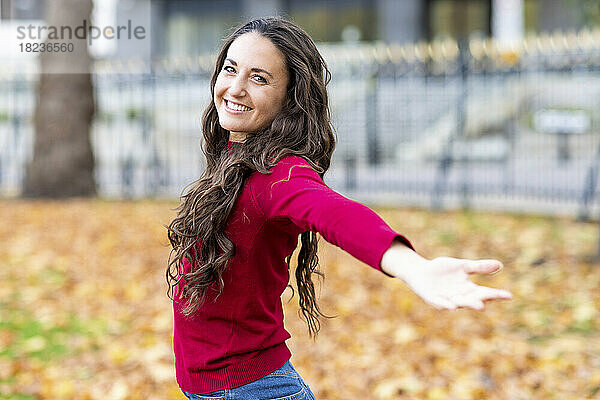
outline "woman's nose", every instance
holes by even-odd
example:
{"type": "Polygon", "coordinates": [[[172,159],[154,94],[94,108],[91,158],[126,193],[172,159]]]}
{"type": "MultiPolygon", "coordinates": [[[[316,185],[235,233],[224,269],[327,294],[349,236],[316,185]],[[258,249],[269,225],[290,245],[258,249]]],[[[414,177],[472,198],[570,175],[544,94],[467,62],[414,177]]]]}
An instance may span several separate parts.
{"type": "Polygon", "coordinates": [[[238,96],[243,96],[245,93],[245,79],[240,75],[239,75],[233,79],[229,88],[229,92],[231,95],[238,96]]]}

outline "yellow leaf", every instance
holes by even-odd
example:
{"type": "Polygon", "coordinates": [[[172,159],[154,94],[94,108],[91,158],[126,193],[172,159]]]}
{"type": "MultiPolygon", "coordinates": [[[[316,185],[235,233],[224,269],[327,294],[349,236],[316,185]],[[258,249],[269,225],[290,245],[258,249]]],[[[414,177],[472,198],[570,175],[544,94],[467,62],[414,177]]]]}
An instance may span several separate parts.
{"type": "Polygon", "coordinates": [[[404,344],[412,341],[418,338],[418,334],[416,330],[413,326],[408,323],[404,323],[396,329],[394,336],[394,343],[399,344],[404,344]]]}
{"type": "Polygon", "coordinates": [[[46,346],[47,340],[43,337],[39,336],[35,336],[25,341],[23,345],[23,349],[28,353],[38,352],[39,351],[43,350],[46,346]]]}
{"type": "Polygon", "coordinates": [[[427,399],[430,400],[443,400],[448,398],[448,394],[446,390],[444,388],[438,387],[434,387],[436,388],[429,389],[427,392],[427,399]]]}

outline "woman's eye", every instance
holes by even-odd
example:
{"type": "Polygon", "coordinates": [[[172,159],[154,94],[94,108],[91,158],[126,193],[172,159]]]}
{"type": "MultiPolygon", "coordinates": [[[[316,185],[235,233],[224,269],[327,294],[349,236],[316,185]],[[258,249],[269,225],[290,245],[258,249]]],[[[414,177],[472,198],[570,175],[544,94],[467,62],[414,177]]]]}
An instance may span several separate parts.
{"type": "Polygon", "coordinates": [[[263,77],[259,75],[255,75],[254,78],[257,82],[263,83],[267,83],[266,79],[263,77]]]}
{"type": "Polygon", "coordinates": [[[234,73],[235,71],[235,69],[231,66],[225,66],[224,65],[223,70],[230,73],[234,73]]]}

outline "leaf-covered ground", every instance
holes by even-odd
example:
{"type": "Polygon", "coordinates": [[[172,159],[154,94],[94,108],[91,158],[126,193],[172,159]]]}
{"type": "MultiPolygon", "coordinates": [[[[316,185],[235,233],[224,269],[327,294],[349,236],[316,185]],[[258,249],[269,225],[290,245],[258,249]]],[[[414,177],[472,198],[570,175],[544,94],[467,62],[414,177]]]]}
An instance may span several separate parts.
{"type": "MultiPolygon", "coordinates": [[[[398,280],[388,278],[320,239],[320,261],[326,275],[320,302],[325,313],[338,317],[324,321],[317,341],[309,339],[304,322],[297,316],[297,295],[286,306],[286,324],[293,338],[288,341],[293,353],[292,361],[319,399],[568,399],[600,398],[600,266],[585,261],[596,251],[598,226],[561,219],[476,213],[378,209],[378,213],[395,229],[407,235],[421,254],[427,257],[446,255],[465,258],[498,258],[506,266],[500,274],[475,278],[476,282],[513,291],[514,300],[488,304],[484,313],[470,310],[438,311],[424,304],[398,280]]],[[[164,227],[174,215],[175,202],[111,202],[103,201],[29,202],[18,200],[1,200],[0,211],[0,399],[183,399],[174,379],[171,305],[166,295],[164,272],[169,249],[164,227]]],[[[285,291],[284,304],[291,292],[285,291]]]]}

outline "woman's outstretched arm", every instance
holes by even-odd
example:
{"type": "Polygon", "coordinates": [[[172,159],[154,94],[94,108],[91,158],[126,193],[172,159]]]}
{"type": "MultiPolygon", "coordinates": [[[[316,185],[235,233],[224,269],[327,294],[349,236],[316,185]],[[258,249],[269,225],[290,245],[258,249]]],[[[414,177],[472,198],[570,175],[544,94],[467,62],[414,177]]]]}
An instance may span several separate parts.
{"type": "Polygon", "coordinates": [[[305,160],[295,155],[283,159],[274,167],[272,175],[258,175],[254,187],[254,198],[267,219],[289,221],[303,231],[308,230],[320,233],[325,240],[343,249],[356,258],[392,277],[400,278],[416,293],[428,303],[438,308],[453,309],[459,307],[483,309],[483,301],[512,297],[509,292],[476,285],[467,278],[468,273],[493,273],[501,268],[501,263],[494,260],[473,261],[444,257],[427,260],[410,248],[410,242],[394,230],[371,209],[347,198],[329,188],[305,160]]]}
{"type": "Polygon", "coordinates": [[[502,263],[496,260],[476,260],[460,259],[449,257],[440,257],[428,260],[400,242],[394,242],[390,248],[385,252],[381,260],[381,269],[386,273],[402,280],[419,296],[427,303],[439,309],[448,309],[452,310],[461,307],[472,308],[478,310],[484,310],[484,301],[506,299],[511,299],[512,295],[509,291],[477,285],[468,279],[468,274],[474,273],[487,274],[498,272],[502,267],[502,263]]]}

